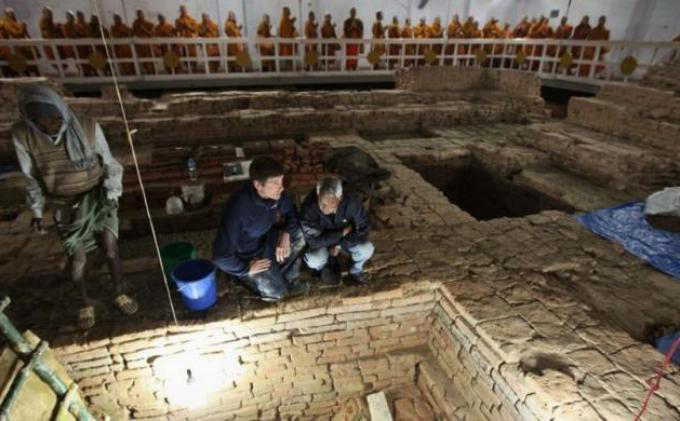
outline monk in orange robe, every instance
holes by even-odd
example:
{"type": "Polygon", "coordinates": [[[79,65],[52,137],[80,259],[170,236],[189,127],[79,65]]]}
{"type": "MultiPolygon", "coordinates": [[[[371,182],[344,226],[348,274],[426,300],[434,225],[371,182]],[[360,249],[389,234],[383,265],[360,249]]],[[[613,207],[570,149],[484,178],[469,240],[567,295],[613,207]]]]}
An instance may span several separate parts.
{"type": "MultiPolygon", "coordinates": [[[[459,19],[459,15],[455,14],[448,25],[446,31],[448,40],[453,40],[459,39],[464,37],[463,31],[463,27],[459,19]]],[[[455,45],[451,44],[450,41],[446,48],[445,54],[449,56],[453,55],[455,50],[455,45]]],[[[444,61],[446,65],[453,65],[453,58],[448,58],[444,61]]]]}
{"type": "MultiPolygon", "coordinates": [[[[42,15],[39,26],[40,28],[42,39],[58,39],[63,37],[61,26],[54,22],[53,13],[52,9],[49,7],[44,7],[42,10],[42,15]]],[[[44,53],[49,60],[55,60],[56,56],[55,51],[59,51],[59,47],[55,48],[48,46],[44,46],[44,53]]],[[[57,68],[56,63],[53,67],[57,68]]]]}
{"type": "MultiPolygon", "coordinates": [[[[320,31],[322,39],[337,39],[336,29],[336,24],[332,22],[332,17],[330,13],[325,13],[324,17],[324,21],[321,27],[320,31]]],[[[336,43],[324,43],[322,47],[322,56],[332,57],[335,56],[336,51],[340,49],[340,45],[336,43]]],[[[325,68],[328,65],[334,65],[336,60],[330,59],[322,59],[322,64],[325,68]]]]}
{"type": "MultiPolygon", "coordinates": [[[[401,46],[399,43],[389,44],[389,54],[390,58],[388,61],[388,67],[391,69],[395,67],[399,63],[401,50],[401,46]]],[[[398,17],[394,15],[392,22],[387,28],[387,39],[397,40],[401,38],[398,17]]]]}
{"type": "MultiPolygon", "coordinates": [[[[443,39],[444,29],[441,24],[441,20],[439,16],[436,16],[433,21],[429,28],[430,38],[435,39],[443,39]]],[[[438,59],[442,52],[442,47],[443,47],[441,43],[436,43],[432,46],[432,50],[436,53],[438,59]]],[[[435,64],[439,64],[439,60],[432,63],[435,64]]]]}
{"type": "MultiPolygon", "coordinates": [[[[371,52],[374,52],[380,55],[384,54],[385,50],[384,42],[375,40],[383,40],[385,37],[385,28],[382,23],[383,16],[381,11],[376,12],[376,20],[372,27],[372,35],[373,39],[371,47],[371,52]]],[[[380,63],[376,63],[374,66],[375,69],[379,68],[380,63]]]]}
{"type": "MultiPolygon", "coordinates": [[[[241,38],[242,36],[241,32],[242,26],[237,24],[235,13],[229,10],[227,19],[224,28],[225,33],[228,38],[241,38]]],[[[236,57],[240,52],[244,51],[243,45],[239,43],[229,43],[227,46],[227,57],[236,57]]],[[[228,61],[227,65],[230,72],[237,70],[238,64],[234,61],[228,61]]]]}
{"type": "MultiPolygon", "coordinates": [[[[154,24],[146,19],[144,13],[140,8],[136,12],[136,18],[133,22],[132,29],[133,35],[138,38],[150,38],[154,37],[154,24]]],[[[152,57],[152,46],[149,44],[135,44],[135,50],[138,58],[145,59],[152,57]]],[[[141,69],[144,74],[154,74],[154,63],[150,62],[143,62],[141,65],[141,69]]]]}
{"type": "MultiPolygon", "coordinates": [[[[603,14],[598,21],[598,25],[591,30],[587,36],[587,40],[594,41],[608,41],[610,36],[610,31],[606,27],[606,18],[603,14]]],[[[596,47],[586,47],[584,53],[584,60],[592,60],[596,53],[596,47]]],[[[602,62],[604,61],[604,57],[609,50],[605,47],[601,47],[598,54],[597,61],[602,62]]],[[[589,76],[590,70],[590,65],[587,64],[580,67],[580,75],[585,77],[589,76]]],[[[595,75],[596,75],[603,71],[606,67],[602,64],[597,64],[595,70],[595,75]]]]}
{"type": "MultiPolygon", "coordinates": [[[[203,12],[201,24],[199,25],[198,32],[199,37],[208,38],[219,38],[219,30],[217,24],[211,20],[208,14],[204,13],[203,12]]],[[[205,48],[208,58],[213,58],[210,62],[209,60],[209,68],[211,73],[215,73],[219,67],[220,62],[215,58],[220,56],[219,46],[216,44],[208,44],[205,48]]]]}
{"type": "MultiPolygon", "coordinates": [[[[88,37],[101,40],[101,33],[103,29],[105,39],[110,37],[109,29],[101,27],[99,19],[97,15],[91,15],[90,21],[88,25],[88,37]]],[[[105,74],[110,75],[112,71],[108,62],[106,49],[103,43],[99,43],[99,44],[95,46],[95,50],[103,57],[107,60],[105,66],[103,70],[105,74]]]]}
{"type": "MultiPolygon", "coordinates": [[[[289,7],[285,7],[284,6],[279,24],[278,37],[281,38],[294,38],[298,35],[295,26],[296,18],[292,16],[289,7]]],[[[286,43],[281,43],[279,46],[279,56],[285,57],[288,56],[292,56],[294,52],[294,44],[286,43]]],[[[282,70],[292,70],[293,66],[293,60],[282,60],[281,63],[282,70]]]]}
{"type": "MultiPolygon", "coordinates": [[[[66,22],[62,26],[62,31],[63,37],[69,39],[73,39],[78,38],[78,33],[76,27],[75,18],[75,14],[71,11],[66,11],[66,22]]],[[[61,59],[68,59],[76,57],[76,52],[74,48],[70,46],[65,46],[61,49],[60,54],[63,53],[61,59]]]]}
{"type": "MultiPolygon", "coordinates": [[[[497,18],[493,17],[483,26],[482,33],[483,38],[492,39],[504,39],[504,31],[499,27],[497,18]]],[[[490,54],[501,55],[503,52],[504,45],[499,43],[500,44],[488,45],[485,47],[485,51],[490,54]]],[[[489,62],[492,67],[499,67],[501,63],[501,59],[497,57],[489,62]]]]}
{"type": "MultiPolygon", "coordinates": [[[[91,46],[87,45],[76,46],[78,58],[87,61],[81,65],[85,76],[97,75],[95,71],[89,64],[88,60],[93,50],[91,46]]],[[[75,27],[77,35],[77,38],[89,38],[88,28],[88,24],[82,11],[76,11],[76,18],[75,27]]]]}
{"type": "MultiPolygon", "coordinates": [[[[30,38],[27,28],[25,23],[17,20],[14,10],[11,8],[5,8],[4,17],[0,22],[0,26],[2,26],[5,32],[5,36],[10,39],[26,39],[30,38]]],[[[27,60],[34,60],[40,54],[32,47],[18,47],[15,51],[23,56],[27,60]]],[[[26,74],[32,74],[39,76],[37,65],[28,65],[26,68],[26,74]]]]}
{"type": "MultiPolygon", "coordinates": [[[[308,18],[304,26],[304,35],[306,39],[310,40],[314,40],[318,39],[318,24],[315,20],[315,16],[314,12],[310,11],[308,15],[308,18]]],[[[305,52],[317,52],[318,49],[316,44],[305,44],[305,52]]],[[[312,67],[315,68],[319,66],[317,65],[312,67]]]]}
{"type": "MultiPolygon", "coordinates": [[[[553,37],[553,30],[549,25],[549,21],[544,15],[539,20],[530,30],[528,37],[534,39],[548,39],[553,37]]],[[[530,56],[535,58],[531,62],[531,69],[534,71],[538,71],[540,66],[540,59],[543,54],[543,45],[534,45],[530,52],[530,56]]]]}
{"type": "MultiPolygon", "coordinates": [[[[571,38],[573,30],[573,26],[569,24],[566,15],[561,20],[560,25],[556,29],[553,35],[553,38],[559,40],[568,40],[571,38]]],[[[551,57],[556,57],[559,64],[559,59],[564,55],[566,51],[566,47],[562,46],[558,50],[556,46],[552,46],[548,48],[548,55],[551,57]]]]}
{"type": "MultiPolygon", "coordinates": [[[[263,38],[271,38],[271,25],[270,18],[268,14],[264,14],[261,21],[258,26],[257,31],[258,37],[263,38]]],[[[268,42],[261,42],[259,45],[260,55],[261,57],[269,56],[273,56],[275,52],[275,48],[273,44],[268,42]]],[[[275,62],[272,60],[264,60],[263,58],[262,62],[262,71],[275,71],[275,62]]]]}
{"type": "MultiPolygon", "coordinates": [[[[114,46],[115,57],[119,60],[118,65],[119,73],[124,76],[135,74],[134,64],[130,62],[120,62],[120,59],[126,60],[132,58],[132,50],[129,44],[120,44],[114,46]]],[[[123,23],[121,16],[117,14],[114,14],[113,19],[114,23],[111,27],[110,31],[113,38],[132,38],[132,29],[123,23]]]]}
{"type": "MultiPolygon", "coordinates": [[[[360,19],[356,17],[356,10],[353,6],[350,10],[350,17],[345,20],[343,27],[343,36],[347,39],[363,39],[363,23],[360,19]]],[[[346,46],[346,54],[348,57],[346,61],[346,70],[356,70],[358,66],[358,58],[348,58],[351,57],[356,57],[363,49],[363,43],[359,44],[353,43],[348,43],[346,46]]]]}
{"type": "MultiPolygon", "coordinates": [[[[414,39],[427,39],[431,38],[431,32],[430,28],[426,23],[426,18],[421,17],[419,23],[414,29],[414,39]]],[[[424,55],[429,51],[430,47],[424,44],[420,44],[418,47],[418,55],[422,58],[419,58],[418,63],[421,66],[425,64],[424,55]]]]}
{"type": "MultiPolygon", "coordinates": [[[[573,32],[572,39],[575,40],[586,40],[592,28],[589,23],[589,16],[583,16],[582,20],[576,27],[573,32]]],[[[572,55],[574,60],[578,60],[582,59],[581,54],[586,52],[580,47],[574,46],[572,49],[572,55]]],[[[580,72],[581,65],[579,66],[579,74],[580,72]]],[[[576,66],[575,63],[572,67],[576,66]]]]}
{"type": "Polygon", "coordinates": [[[527,16],[524,16],[522,20],[516,25],[512,32],[512,38],[525,38],[528,34],[530,26],[529,21],[527,16]]]}
{"type": "MultiPolygon", "coordinates": [[[[400,34],[402,39],[413,39],[414,34],[413,33],[413,29],[411,25],[410,19],[406,18],[405,22],[400,34]]],[[[416,49],[414,44],[405,44],[405,48],[404,55],[407,56],[411,56],[415,55],[416,49]]],[[[414,62],[412,58],[407,57],[404,62],[404,67],[412,66],[414,62]]]]}
{"type": "MultiPolygon", "coordinates": [[[[475,38],[475,23],[474,18],[470,16],[464,23],[462,27],[462,33],[463,31],[462,37],[465,39],[470,39],[475,38]]],[[[460,45],[458,53],[462,55],[466,55],[470,53],[471,50],[470,45],[460,45]]],[[[466,59],[462,61],[465,63],[469,63],[471,59],[466,59]]]]}
{"type": "MultiPolygon", "coordinates": [[[[157,18],[158,22],[154,29],[154,38],[172,38],[176,36],[175,28],[172,24],[168,22],[163,14],[158,14],[157,18]]],[[[155,46],[156,55],[162,57],[168,52],[171,51],[179,56],[179,49],[177,45],[173,44],[163,44],[155,46]]],[[[166,71],[170,72],[178,69],[172,69],[166,65],[165,66],[166,71]]]]}
{"type": "MultiPolygon", "coordinates": [[[[198,36],[198,22],[188,14],[186,7],[187,6],[181,5],[179,9],[179,16],[175,21],[175,32],[177,37],[194,38],[198,36]]],[[[196,56],[196,45],[189,44],[184,46],[180,47],[180,56],[195,58],[196,56]]],[[[195,73],[197,63],[196,63],[195,59],[190,62],[189,68],[195,73]]]]}

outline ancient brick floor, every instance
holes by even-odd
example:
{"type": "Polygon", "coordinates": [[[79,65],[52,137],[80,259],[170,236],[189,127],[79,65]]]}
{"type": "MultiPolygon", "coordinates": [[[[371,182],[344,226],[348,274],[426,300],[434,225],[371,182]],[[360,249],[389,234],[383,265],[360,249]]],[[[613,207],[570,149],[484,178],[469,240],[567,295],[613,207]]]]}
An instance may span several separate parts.
{"type": "MultiPolygon", "coordinates": [[[[375,279],[369,287],[312,288],[311,294],[274,306],[257,302],[248,291],[221,277],[218,306],[199,316],[184,311],[176,294],[172,297],[182,324],[176,331],[185,334],[234,321],[254,324],[254,331],[244,334],[234,331],[231,341],[246,341],[264,355],[274,349],[282,357],[302,351],[286,351],[288,346],[302,346],[333,380],[334,389],[323,392],[323,406],[304,400],[272,409],[255,402],[262,398],[251,385],[247,397],[237,403],[240,413],[223,401],[221,408],[243,418],[303,414],[308,418],[327,417],[341,411],[340,398],[383,388],[403,395],[392,400],[404,413],[415,414],[423,399],[436,416],[451,419],[632,419],[662,356],[648,344],[648,328],[657,324],[680,325],[680,284],[583,228],[572,214],[641,198],[680,175],[679,166],[668,153],[678,149],[670,140],[677,129],[665,114],[657,119],[641,118],[635,128],[615,105],[637,88],[646,92],[648,102],[660,101],[649,88],[611,86],[596,98],[573,101],[567,120],[548,120],[534,112],[526,122],[492,118],[503,109],[490,99],[486,117],[458,113],[470,100],[441,93],[428,124],[403,125],[384,131],[386,121],[426,119],[421,97],[409,93],[365,94],[352,105],[345,94],[335,97],[361,122],[360,127],[316,127],[290,138],[285,132],[289,126],[309,121],[320,100],[312,94],[294,96],[301,108],[289,112],[282,136],[254,135],[241,146],[278,153],[285,144],[301,153],[327,147],[356,146],[368,153],[393,176],[379,185],[371,202],[376,253],[368,267],[375,279]],[[427,357],[412,353],[403,378],[391,383],[360,366],[364,360],[401,349],[427,346],[427,357]],[[477,214],[479,204],[464,202],[476,192],[456,192],[455,176],[479,176],[493,186],[503,207],[501,216],[477,214]],[[384,321],[403,333],[389,335],[363,319],[399,317],[410,312],[419,317],[384,321]],[[596,109],[629,126],[630,137],[607,118],[593,118],[596,109]],[[658,137],[645,136],[642,127],[661,127],[658,137]],[[411,101],[408,107],[379,108],[400,100],[411,101]],[[369,119],[378,115],[380,129],[367,130],[369,119]],[[338,372],[359,380],[335,381],[338,372]],[[288,333],[266,341],[257,336],[288,333]],[[578,102],[592,114],[579,112],[578,102]],[[332,346],[348,354],[333,353],[332,346]]],[[[146,408],[132,393],[136,381],[148,381],[156,366],[140,357],[138,339],[169,336],[170,313],[152,244],[135,221],[135,200],[130,192],[122,214],[124,270],[128,287],[143,305],[135,318],[121,318],[107,301],[107,277],[100,261],[93,264],[92,289],[99,300],[96,328],[87,333],[77,332],[72,323],[78,297],[62,273],[64,262],[57,235],[33,236],[27,230],[30,215],[22,211],[15,220],[0,222],[0,272],[4,291],[15,299],[8,313],[22,326],[51,341],[79,381],[85,382],[90,401],[134,418],[181,419],[192,416],[170,403],[146,408]],[[127,401],[107,402],[106,392],[117,393],[121,381],[130,382],[127,401]]],[[[199,256],[208,257],[215,230],[209,225],[229,191],[216,191],[210,210],[196,211],[196,225],[163,221],[160,198],[154,202],[154,211],[166,226],[159,235],[161,244],[184,239],[196,244],[199,256]]],[[[135,103],[142,119],[173,107],[212,107],[212,113],[228,102],[260,105],[252,124],[286,100],[267,94],[214,99],[185,96],[165,104],[135,103]]],[[[648,419],[680,419],[680,374],[674,366],[652,401],[648,419]]],[[[296,180],[290,190],[298,196],[309,189],[318,173],[318,156],[309,160],[310,168],[295,167],[296,180]]],[[[172,149],[156,144],[139,145],[146,164],[172,149]]],[[[325,375],[312,378],[320,389],[326,386],[325,375]]]]}

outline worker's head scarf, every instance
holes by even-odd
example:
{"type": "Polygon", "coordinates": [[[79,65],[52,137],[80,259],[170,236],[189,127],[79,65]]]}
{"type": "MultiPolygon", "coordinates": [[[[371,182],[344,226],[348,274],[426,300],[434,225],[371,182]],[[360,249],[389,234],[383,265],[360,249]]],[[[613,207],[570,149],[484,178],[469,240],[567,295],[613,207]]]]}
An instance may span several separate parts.
{"type": "Polygon", "coordinates": [[[88,168],[94,165],[96,157],[86,141],[84,133],[80,124],[70,108],[54,90],[44,85],[27,85],[19,89],[18,96],[19,113],[29,129],[41,134],[51,140],[54,145],[58,144],[64,139],[69,158],[77,168],[88,168]],[[34,122],[41,117],[60,117],[64,123],[56,134],[47,134],[34,122]]]}

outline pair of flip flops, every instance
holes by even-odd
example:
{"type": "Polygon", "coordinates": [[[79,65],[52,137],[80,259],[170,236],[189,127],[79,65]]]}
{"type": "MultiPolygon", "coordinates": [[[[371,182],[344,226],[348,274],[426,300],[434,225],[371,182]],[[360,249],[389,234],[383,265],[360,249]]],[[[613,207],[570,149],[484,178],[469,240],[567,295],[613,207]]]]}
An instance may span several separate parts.
{"type": "MultiPolygon", "coordinates": [[[[126,294],[121,294],[113,300],[114,305],[122,312],[127,315],[131,315],[137,312],[139,307],[137,302],[126,294]]],[[[88,329],[94,326],[95,322],[95,313],[94,306],[86,306],[79,309],[78,322],[78,326],[84,330],[88,329]]]]}

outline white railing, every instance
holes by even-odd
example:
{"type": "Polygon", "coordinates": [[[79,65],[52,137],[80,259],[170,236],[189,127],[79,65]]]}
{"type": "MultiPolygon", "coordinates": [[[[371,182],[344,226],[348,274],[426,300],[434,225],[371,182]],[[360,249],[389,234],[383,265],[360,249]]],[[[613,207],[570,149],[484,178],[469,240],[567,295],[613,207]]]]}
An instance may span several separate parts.
{"type": "MultiPolygon", "coordinates": [[[[107,39],[111,56],[110,62],[122,81],[153,81],[240,78],[246,77],[320,74],[333,75],[389,73],[399,68],[430,65],[445,66],[479,66],[530,71],[542,77],[589,83],[599,83],[604,80],[633,80],[641,78],[650,66],[680,55],[680,42],[651,42],[514,39],[339,39],[223,38],[129,38],[107,39]],[[164,65],[164,54],[169,51],[176,53],[180,64],[174,68],[164,65]],[[237,56],[226,54],[236,49],[246,52],[249,65],[245,67],[238,65],[237,56]],[[621,70],[621,63],[628,57],[635,57],[635,70],[627,74],[621,70]],[[571,65],[560,64],[566,52],[572,57],[571,65]],[[306,60],[314,56],[310,51],[316,52],[317,63],[310,66],[306,60]],[[266,55],[263,46],[271,48],[270,55],[266,55]],[[372,54],[377,48],[383,54],[372,54]]],[[[100,39],[28,39],[24,40],[0,40],[0,76],[5,77],[37,74],[56,78],[64,83],[102,83],[110,80],[110,66],[93,68],[89,59],[95,50],[104,55],[105,51],[100,39]]]]}

